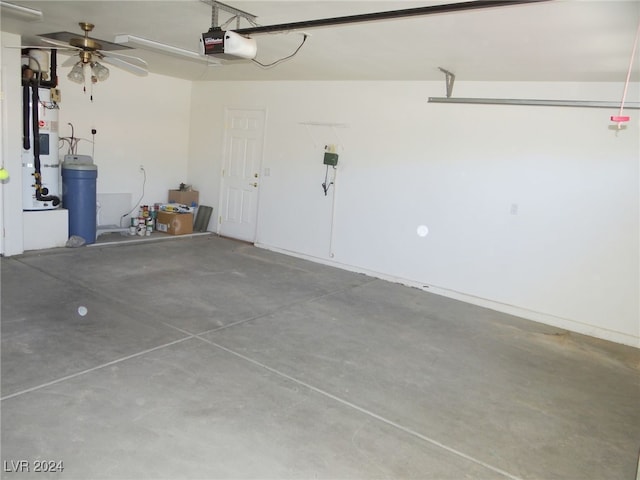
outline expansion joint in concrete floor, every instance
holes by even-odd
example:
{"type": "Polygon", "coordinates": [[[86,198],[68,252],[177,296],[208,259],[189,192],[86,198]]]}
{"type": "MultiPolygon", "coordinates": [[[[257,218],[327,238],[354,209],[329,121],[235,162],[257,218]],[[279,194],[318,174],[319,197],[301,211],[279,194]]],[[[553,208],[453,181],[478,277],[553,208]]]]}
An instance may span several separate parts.
{"type": "Polygon", "coordinates": [[[143,248],[74,249],[2,259],[2,438],[4,458],[63,458],[75,478],[119,477],[152,478],[227,478],[233,473],[242,478],[584,478],[636,478],[638,474],[638,350],[587,338],[426,292],[218,238],[151,242],[143,248]]]}
{"type": "MultiPolygon", "coordinates": [[[[312,303],[322,299],[330,297],[337,294],[343,294],[346,289],[338,289],[324,294],[298,301],[288,303],[276,309],[248,318],[244,319],[225,325],[202,332],[194,333],[179,329],[177,330],[190,335],[204,335],[221,331],[253,321],[271,316],[297,305],[304,305],[312,303]]],[[[358,285],[353,286],[348,290],[355,290],[376,282],[380,280],[374,279],[371,280],[358,285]]],[[[172,325],[168,324],[166,325],[174,328],[178,328],[172,325]]]]}
{"type": "Polygon", "coordinates": [[[3,401],[45,388],[49,386],[61,383],[71,379],[91,373],[95,371],[121,363],[147,354],[159,350],[175,345],[194,338],[196,337],[192,335],[171,342],[148,349],[115,360],[81,371],[35,386],[1,397],[0,396],[0,401],[3,401]]]}
{"type": "MultiPolygon", "coordinates": [[[[198,336],[223,330],[262,318],[270,316],[278,312],[295,305],[304,304],[328,297],[344,291],[344,289],[340,289],[296,302],[292,302],[278,309],[248,318],[226,325],[198,333],[193,333],[166,322],[160,322],[168,327],[183,333],[185,337],[171,342],[148,349],[84,370],[38,385],[4,396],[0,397],[0,401],[4,401],[25,394],[87,374],[107,367],[163,349],[188,340],[196,338],[209,342],[198,336]]],[[[363,284],[352,287],[354,289],[378,281],[374,279],[363,284]]],[[[24,265],[33,268],[45,274],[51,275],[45,271],[27,264],[24,265]]],[[[50,275],[54,278],[58,278],[57,277],[50,275]]],[[[85,286],[81,288],[89,288],[85,286]]]]}
{"type": "Polygon", "coordinates": [[[278,376],[348,407],[392,427],[446,451],[457,456],[467,460],[512,480],[522,480],[521,478],[467,454],[400,424],[375,413],[349,401],[294,377],[235,351],[200,336],[196,334],[195,338],[224,351],[236,357],[268,371],[273,374],[278,376]]]}

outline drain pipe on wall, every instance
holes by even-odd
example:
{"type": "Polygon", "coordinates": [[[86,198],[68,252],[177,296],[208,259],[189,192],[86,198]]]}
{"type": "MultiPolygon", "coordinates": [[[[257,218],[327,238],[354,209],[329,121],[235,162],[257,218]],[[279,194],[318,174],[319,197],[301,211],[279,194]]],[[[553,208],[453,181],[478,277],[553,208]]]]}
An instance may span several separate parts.
{"type": "Polygon", "coordinates": [[[51,201],[54,206],[58,206],[61,202],[59,197],[52,195],[48,195],[48,189],[42,185],[39,132],[40,127],[39,122],[39,88],[42,87],[52,89],[56,87],[58,82],[57,73],[57,50],[52,49],[50,53],[50,79],[47,81],[41,79],[42,71],[40,64],[36,58],[30,58],[38,64],[38,74],[34,74],[31,78],[23,78],[23,148],[28,151],[32,145],[33,149],[34,165],[34,184],[36,199],[44,202],[51,201]],[[29,93],[31,90],[31,132],[29,122],[29,93]],[[33,139],[31,140],[31,134],[33,134],[33,139]]]}
{"type": "Polygon", "coordinates": [[[29,81],[31,86],[32,94],[32,122],[33,142],[34,170],[35,185],[34,183],[36,198],[36,200],[45,202],[50,200],[54,206],[58,206],[60,203],[60,198],[52,195],[48,195],[49,192],[47,188],[42,186],[41,176],[40,144],[38,136],[39,134],[39,93],[38,95],[39,83],[37,80],[33,79],[29,81]]]}

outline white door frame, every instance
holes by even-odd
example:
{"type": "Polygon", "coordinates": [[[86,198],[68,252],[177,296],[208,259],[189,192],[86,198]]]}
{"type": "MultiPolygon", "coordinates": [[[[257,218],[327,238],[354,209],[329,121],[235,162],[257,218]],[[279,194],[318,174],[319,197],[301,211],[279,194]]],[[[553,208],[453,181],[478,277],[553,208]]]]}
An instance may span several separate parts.
{"type": "MultiPolygon", "coordinates": [[[[259,145],[260,153],[258,161],[257,170],[259,174],[256,196],[255,226],[251,240],[243,240],[254,244],[258,235],[258,229],[260,205],[260,195],[263,173],[262,168],[264,157],[264,150],[266,138],[267,111],[266,107],[241,107],[225,106],[223,123],[224,129],[223,135],[222,156],[222,164],[220,168],[219,195],[219,200],[218,204],[222,209],[224,194],[225,194],[224,187],[225,181],[223,173],[225,158],[227,153],[228,145],[227,128],[229,120],[230,111],[261,112],[264,119],[262,136],[262,140],[259,145]]],[[[220,211],[217,218],[217,222],[216,233],[220,235],[222,228],[222,212],[220,211]]]]}

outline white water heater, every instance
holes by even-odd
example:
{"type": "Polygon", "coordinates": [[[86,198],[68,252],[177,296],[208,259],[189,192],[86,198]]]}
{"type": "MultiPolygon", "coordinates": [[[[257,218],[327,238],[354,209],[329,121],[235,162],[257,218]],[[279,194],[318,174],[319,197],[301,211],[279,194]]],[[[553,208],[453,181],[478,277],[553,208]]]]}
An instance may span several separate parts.
{"type": "Polygon", "coordinates": [[[59,128],[58,124],[59,112],[57,104],[51,101],[51,91],[46,88],[38,88],[38,101],[37,110],[38,130],[34,136],[33,109],[33,90],[28,88],[28,93],[24,92],[23,101],[29,105],[23,105],[23,125],[25,129],[22,152],[23,210],[49,210],[58,208],[60,202],[54,202],[46,197],[60,197],[60,185],[61,181],[59,155],[59,128]],[[45,200],[38,199],[36,193],[36,167],[34,153],[34,141],[39,142],[40,174],[40,181],[44,192],[49,192],[44,196],[45,200]]]}

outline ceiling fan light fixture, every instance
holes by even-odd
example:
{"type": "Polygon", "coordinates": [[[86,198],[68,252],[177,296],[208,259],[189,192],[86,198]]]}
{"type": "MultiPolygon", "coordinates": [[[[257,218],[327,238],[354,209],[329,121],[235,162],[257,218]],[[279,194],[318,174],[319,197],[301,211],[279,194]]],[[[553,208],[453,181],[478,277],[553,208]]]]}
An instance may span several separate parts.
{"type": "Polygon", "coordinates": [[[91,68],[93,76],[95,76],[98,81],[104,81],[108,79],[110,72],[108,68],[104,66],[97,62],[95,62],[91,64],[91,68]]]}
{"type": "Polygon", "coordinates": [[[81,84],[85,82],[84,69],[84,64],[79,60],[73,67],[67,76],[69,80],[75,83],[81,84]]]}

